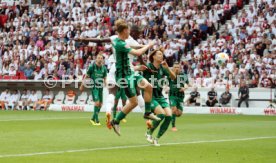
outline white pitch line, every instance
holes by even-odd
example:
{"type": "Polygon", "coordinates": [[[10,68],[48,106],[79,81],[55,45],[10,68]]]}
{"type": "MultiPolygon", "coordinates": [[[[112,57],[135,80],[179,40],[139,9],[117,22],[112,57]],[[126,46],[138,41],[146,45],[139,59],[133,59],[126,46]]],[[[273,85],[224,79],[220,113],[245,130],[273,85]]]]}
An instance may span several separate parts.
{"type": "MultiPolygon", "coordinates": [[[[70,153],[82,152],[95,151],[100,151],[109,150],[120,149],[137,148],[153,146],[154,145],[147,144],[145,144],[143,145],[122,146],[106,147],[93,148],[83,149],[68,150],[60,151],[38,152],[36,153],[15,154],[12,154],[0,155],[0,158],[17,157],[23,157],[41,155],[59,154],[70,153]]],[[[212,140],[204,140],[185,142],[171,143],[167,143],[161,144],[161,146],[180,145],[193,144],[212,143],[228,142],[241,141],[259,140],[264,139],[275,139],[276,137],[276,136],[270,136],[268,137],[258,137],[244,138],[230,139],[212,140]]]]}
{"type": "Polygon", "coordinates": [[[43,118],[29,119],[25,118],[27,119],[12,119],[0,120],[0,122],[4,122],[17,121],[33,121],[48,120],[57,120],[72,119],[80,119],[85,118],[89,119],[89,117],[63,117],[57,118],[59,117],[55,117],[53,118],[43,118]]]}

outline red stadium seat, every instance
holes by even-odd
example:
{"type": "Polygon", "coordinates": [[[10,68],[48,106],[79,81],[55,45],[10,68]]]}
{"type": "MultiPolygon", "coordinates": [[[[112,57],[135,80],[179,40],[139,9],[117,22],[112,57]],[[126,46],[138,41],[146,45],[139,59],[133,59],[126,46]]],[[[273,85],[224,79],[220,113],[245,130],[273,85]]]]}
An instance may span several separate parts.
{"type": "Polygon", "coordinates": [[[9,77],[13,80],[18,80],[18,76],[11,76],[9,77]]]}
{"type": "Polygon", "coordinates": [[[26,80],[28,78],[25,76],[20,76],[19,79],[22,80],[26,80]]]}
{"type": "Polygon", "coordinates": [[[6,80],[10,80],[11,78],[11,77],[6,75],[2,77],[4,78],[2,79],[6,80]]]}

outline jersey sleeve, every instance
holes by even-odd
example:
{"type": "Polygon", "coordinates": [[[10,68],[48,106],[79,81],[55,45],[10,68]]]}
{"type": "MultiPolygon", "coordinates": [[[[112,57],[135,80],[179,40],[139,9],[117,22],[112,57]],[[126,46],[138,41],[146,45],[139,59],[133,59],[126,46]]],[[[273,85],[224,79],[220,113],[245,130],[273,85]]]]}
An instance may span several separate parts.
{"type": "Polygon", "coordinates": [[[128,53],[133,49],[129,47],[131,46],[127,45],[125,42],[120,45],[121,47],[120,48],[123,53],[128,53]]]}
{"type": "Polygon", "coordinates": [[[134,47],[139,46],[140,46],[140,44],[130,36],[126,41],[127,44],[132,47],[132,46],[136,46],[134,47]]]}

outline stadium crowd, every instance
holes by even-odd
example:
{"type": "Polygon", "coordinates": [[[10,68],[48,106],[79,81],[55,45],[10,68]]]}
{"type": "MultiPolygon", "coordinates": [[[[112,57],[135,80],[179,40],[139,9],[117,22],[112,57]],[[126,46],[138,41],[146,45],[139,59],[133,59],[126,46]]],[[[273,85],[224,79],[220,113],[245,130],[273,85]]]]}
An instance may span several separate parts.
{"type": "Polygon", "coordinates": [[[244,4],[249,4],[249,0],[167,0],[115,0],[111,1],[95,0],[42,0],[41,4],[29,6],[26,0],[22,0],[18,5],[9,7],[1,7],[0,12],[1,16],[0,53],[0,77],[4,79],[20,79],[41,80],[51,78],[55,80],[64,78],[73,79],[81,79],[83,75],[97,54],[102,53],[105,58],[105,65],[109,67],[108,59],[112,52],[112,44],[99,44],[91,43],[87,45],[79,41],[79,38],[90,37],[104,38],[115,34],[114,23],[118,18],[126,19],[129,23],[139,25],[142,30],[138,43],[145,44],[150,40],[155,40],[157,46],[164,46],[168,64],[172,65],[174,61],[179,61],[184,72],[188,74],[191,82],[203,87],[207,87],[215,83],[217,87],[223,87],[227,84],[238,86],[241,80],[246,80],[249,87],[270,87],[275,85],[276,44],[275,37],[275,0],[256,0],[248,11],[243,9],[244,4]],[[229,53],[230,59],[225,65],[218,66],[215,62],[215,55],[221,52],[229,53]],[[231,20],[222,33],[217,31],[227,20],[231,20]],[[236,13],[241,9],[241,14],[236,13]],[[201,44],[206,39],[207,43],[201,44]],[[207,40],[208,36],[213,37],[207,40]]]}

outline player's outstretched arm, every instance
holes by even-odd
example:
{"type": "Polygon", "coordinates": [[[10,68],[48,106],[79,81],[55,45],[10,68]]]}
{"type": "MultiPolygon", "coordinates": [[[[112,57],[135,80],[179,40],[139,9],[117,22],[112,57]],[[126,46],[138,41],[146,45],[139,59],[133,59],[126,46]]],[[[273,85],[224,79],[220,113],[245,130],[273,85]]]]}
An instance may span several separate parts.
{"type": "Polygon", "coordinates": [[[146,51],[152,47],[153,47],[154,43],[152,42],[151,42],[147,45],[143,46],[143,48],[137,49],[131,49],[131,51],[129,53],[135,56],[140,56],[146,52],[146,51]]]}
{"type": "Polygon", "coordinates": [[[134,66],[134,70],[137,71],[144,71],[148,69],[149,68],[145,65],[137,65],[139,66],[134,66]]]}
{"type": "Polygon", "coordinates": [[[111,39],[109,38],[77,38],[76,41],[78,41],[88,44],[89,42],[98,43],[96,44],[105,43],[110,43],[111,41],[111,39]]]}

